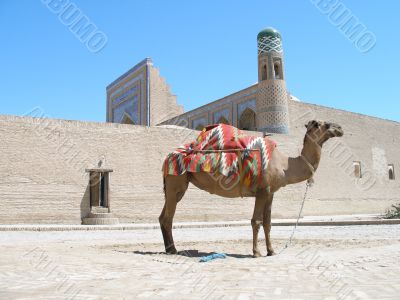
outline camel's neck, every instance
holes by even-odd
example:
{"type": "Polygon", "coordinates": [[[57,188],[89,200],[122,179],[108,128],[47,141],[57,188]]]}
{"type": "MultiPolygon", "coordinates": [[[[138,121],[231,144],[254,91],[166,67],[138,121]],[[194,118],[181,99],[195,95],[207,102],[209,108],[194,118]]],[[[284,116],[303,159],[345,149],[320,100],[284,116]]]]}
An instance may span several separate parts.
{"type": "Polygon", "coordinates": [[[286,172],[286,179],[288,184],[291,184],[301,182],[307,180],[311,178],[318,167],[320,161],[321,155],[321,146],[314,142],[310,137],[306,135],[304,141],[303,148],[301,152],[301,156],[294,158],[289,158],[288,170],[286,172]]]}
{"type": "Polygon", "coordinates": [[[317,169],[321,158],[321,145],[320,145],[314,141],[306,134],[304,139],[303,148],[301,152],[301,155],[314,167],[314,171],[317,169]]]}

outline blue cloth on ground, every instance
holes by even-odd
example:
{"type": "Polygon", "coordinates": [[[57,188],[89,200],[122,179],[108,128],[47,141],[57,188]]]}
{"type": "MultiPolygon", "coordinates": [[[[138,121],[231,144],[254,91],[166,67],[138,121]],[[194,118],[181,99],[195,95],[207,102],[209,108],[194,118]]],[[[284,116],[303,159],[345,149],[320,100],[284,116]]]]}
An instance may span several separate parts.
{"type": "Polygon", "coordinates": [[[206,262],[210,261],[214,259],[221,258],[226,258],[226,254],[222,253],[213,253],[213,254],[201,257],[200,260],[200,262],[206,262]]]}

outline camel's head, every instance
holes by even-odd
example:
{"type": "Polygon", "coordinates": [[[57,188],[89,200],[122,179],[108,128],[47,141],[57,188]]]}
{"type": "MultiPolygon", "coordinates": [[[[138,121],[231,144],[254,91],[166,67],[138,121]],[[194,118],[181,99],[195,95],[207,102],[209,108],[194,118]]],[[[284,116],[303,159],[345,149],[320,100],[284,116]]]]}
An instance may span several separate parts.
{"type": "Polygon", "coordinates": [[[307,128],[307,136],[314,140],[314,141],[320,145],[321,145],[329,139],[333,137],[339,137],[343,136],[344,132],[340,125],[333,123],[313,120],[308,122],[309,123],[304,126],[307,128]]]}

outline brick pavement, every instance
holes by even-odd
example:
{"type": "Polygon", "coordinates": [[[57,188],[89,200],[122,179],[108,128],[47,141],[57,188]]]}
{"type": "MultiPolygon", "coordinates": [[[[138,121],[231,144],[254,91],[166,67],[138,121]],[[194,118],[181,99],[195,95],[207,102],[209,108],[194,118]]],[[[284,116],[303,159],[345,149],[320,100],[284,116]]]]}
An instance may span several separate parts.
{"type": "MultiPolygon", "coordinates": [[[[118,298],[137,299],[368,299],[397,299],[400,291],[400,267],[396,263],[400,253],[399,225],[359,226],[300,227],[296,232],[294,244],[282,253],[273,257],[251,258],[251,226],[230,228],[177,229],[174,234],[178,250],[192,250],[183,255],[172,256],[159,253],[163,249],[161,235],[158,230],[83,232],[5,232],[0,235],[0,299],[114,299],[118,298]],[[227,253],[227,258],[204,263],[198,263],[199,257],[215,251],[227,253]]],[[[278,251],[282,248],[291,232],[291,227],[273,227],[272,235],[274,248],[278,251]]]]}

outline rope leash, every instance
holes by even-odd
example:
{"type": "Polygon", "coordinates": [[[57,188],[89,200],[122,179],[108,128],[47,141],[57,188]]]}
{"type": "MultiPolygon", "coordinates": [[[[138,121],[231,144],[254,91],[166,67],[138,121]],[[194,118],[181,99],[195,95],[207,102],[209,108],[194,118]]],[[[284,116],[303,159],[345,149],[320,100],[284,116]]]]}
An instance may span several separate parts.
{"type": "Polygon", "coordinates": [[[295,225],[293,228],[291,235],[289,239],[286,244],[279,253],[280,254],[290,246],[292,242],[293,237],[298,225],[302,212],[306,198],[308,191],[308,190],[311,185],[311,184],[308,180],[306,183],[306,188],[301,206],[295,225]]]}

